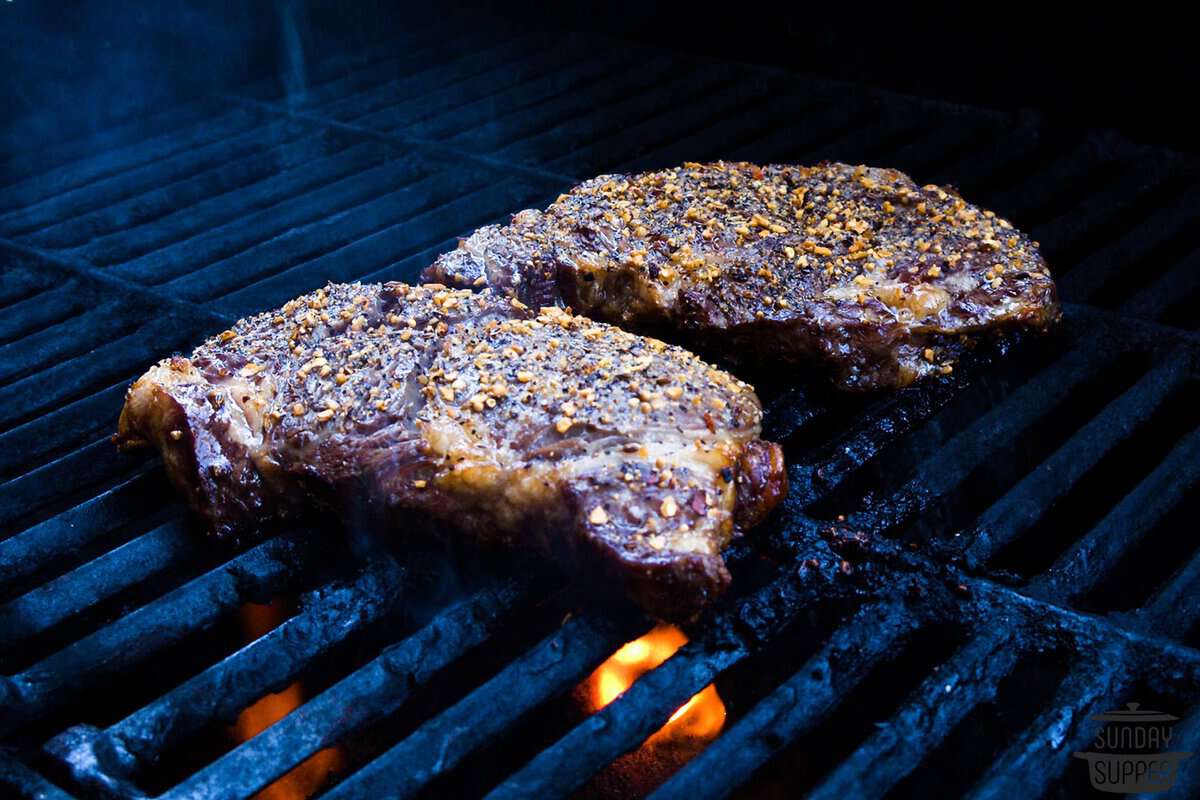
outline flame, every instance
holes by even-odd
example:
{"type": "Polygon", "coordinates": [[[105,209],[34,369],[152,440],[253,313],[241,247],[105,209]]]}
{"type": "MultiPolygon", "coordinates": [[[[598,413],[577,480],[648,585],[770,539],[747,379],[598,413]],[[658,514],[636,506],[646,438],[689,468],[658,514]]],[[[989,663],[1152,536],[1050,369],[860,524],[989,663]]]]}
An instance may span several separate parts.
{"type": "MultiPolygon", "coordinates": [[[[323,785],[327,775],[341,766],[341,754],[338,748],[327,748],[314,754],[256,794],[256,800],[301,800],[314,794],[323,785]]],[[[294,682],[279,693],[266,695],[241,712],[231,730],[231,734],[238,743],[249,740],[302,704],[305,695],[300,683],[294,682]]],[[[241,626],[247,641],[253,641],[271,630],[284,620],[285,610],[277,600],[267,605],[248,603],[243,606],[240,614],[241,626]]]]}
{"type": "MultiPolygon", "coordinates": [[[[643,636],[624,645],[596,669],[582,686],[590,712],[598,711],[613,701],[642,675],[660,665],[688,641],[686,635],[674,625],[659,625],[643,636]]],[[[725,706],[714,685],[710,684],[674,712],[664,726],[647,739],[646,744],[652,745],[681,740],[708,742],[715,738],[724,725],[726,714],[725,706]]]]}

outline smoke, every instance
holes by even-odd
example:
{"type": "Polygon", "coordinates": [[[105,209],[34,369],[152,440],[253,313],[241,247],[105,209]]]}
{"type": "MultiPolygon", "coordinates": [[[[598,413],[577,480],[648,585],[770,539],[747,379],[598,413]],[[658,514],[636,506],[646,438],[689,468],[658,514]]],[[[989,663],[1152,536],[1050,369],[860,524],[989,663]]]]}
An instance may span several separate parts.
{"type": "Polygon", "coordinates": [[[304,46],[301,34],[302,20],[306,20],[303,8],[291,0],[279,0],[278,5],[282,48],[282,60],[281,81],[287,106],[293,110],[307,101],[307,81],[304,46]]]}
{"type": "Polygon", "coordinates": [[[151,118],[278,69],[281,50],[279,13],[269,4],[184,0],[169,3],[43,2],[36,0],[0,1],[0,182],[6,182],[5,166],[37,165],[37,150],[65,141],[79,141],[73,152],[88,156],[107,149],[102,141],[89,148],[89,136],[142,117],[151,118]]]}

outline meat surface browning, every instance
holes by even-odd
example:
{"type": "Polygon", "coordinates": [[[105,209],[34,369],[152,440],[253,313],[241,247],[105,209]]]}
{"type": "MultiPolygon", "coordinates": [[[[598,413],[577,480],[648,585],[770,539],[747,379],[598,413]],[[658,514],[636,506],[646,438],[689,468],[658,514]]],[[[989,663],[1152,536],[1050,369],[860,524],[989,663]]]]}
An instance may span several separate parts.
{"type": "Polygon", "coordinates": [[[633,330],[669,332],[670,337],[717,354],[735,364],[824,363],[843,389],[902,387],[925,375],[948,372],[971,336],[995,329],[1044,329],[1061,316],[1055,287],[1035,242],[992,212],[967,204],[953,188],[918,185],[899,171],[831,163],[811,167],[715,162],[634,175],[604,175],[582,183],[543,211],[527,210],[514,215],[509,225],[483,227],[427,268],[423,278],[461,287],[491,287],[538,306],[560,301],[577,312],[633,330]]]}
{"type": "Polygon", "coordinates": [[[264,520],[317,506],[339,509],[363,502],[398,523],[414,509],[471,537],[542,552],[583,576],[621,585],[647,612],[667,620],[691,617],[725,589],[730,579],[720,552],[735,534],[759,521],[783,496],[787,485],[779,447],[759,439],[761,408],[752,388],[686,351],[551,307],[535,311],[514,299],[493,294],[394,283],[381,285],[334,285],[290,302],[278,311],[247,318],[185,357],[177,356],[157,364],[129,388],[116,439],[123,448],[149,445],[161,451],[173,482],[218,535],[251,534],[264,520]]]}

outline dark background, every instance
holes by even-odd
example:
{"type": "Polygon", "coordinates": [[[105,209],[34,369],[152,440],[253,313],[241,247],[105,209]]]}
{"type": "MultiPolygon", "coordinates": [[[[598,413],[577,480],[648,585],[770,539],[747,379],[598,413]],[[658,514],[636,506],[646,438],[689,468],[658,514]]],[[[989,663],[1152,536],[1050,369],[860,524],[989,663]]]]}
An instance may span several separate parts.
{"type": "Polygon", "coordinates": [[[111,120],[272,74],[283,82],[306,62],[361,46],[446,16],[483,20],[497,28],[598,32],[700,54],[760,63],[952,102],[1008,110],[1026,109],[1055,122],[1085,128],[1113,128],[1138,141],[1196,151],[1200,145],[1193,103],[1197,70],[1192,28],[1183,11],[1138,4],[1116,12],[1101,3],[1079,11],[985,3],[938,6],[853,4],[651,4],[622,1],[602,4],[493,2],[434,4],[314,2],[53,2],[0,0],[0,146],[54,133],[101,128],[111,120]]]}

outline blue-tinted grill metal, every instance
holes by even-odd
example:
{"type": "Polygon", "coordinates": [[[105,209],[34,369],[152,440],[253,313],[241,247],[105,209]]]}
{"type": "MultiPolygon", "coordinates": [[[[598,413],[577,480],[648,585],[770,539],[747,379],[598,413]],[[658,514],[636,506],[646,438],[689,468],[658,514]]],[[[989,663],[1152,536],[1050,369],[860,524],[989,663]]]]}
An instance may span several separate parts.
{"type": "MultiPolygon", "coordinates": [[[[723,796],[750,781],[777,752],[835,715],[863,713],[839,704],[887,654],[932,625],[954,628],[963,645],[898,703],[891,718],[819,779],[816,796],[881,795],[913,773],[1033,652],[1055,647],[1074,655],[1052,699],[974,780],[975,797],[1035,796],[1056,785],[1092,732],[1086,716],[1144,690],[1175,703],[1183,742],[1200,740],[1200,654],[1189,635],[1200,619],[1200,550],[1157,586],[1140,607],[1106,617],[1076,609],[1200,482],[1196,418],[1183,421],[1178,440],[1123,496],[1094,498],[1108,510],[1043,567],[999,581],[989,567],[1120,446],[1137,436],[1173,395],[1195,381],[1200,273],[1189,234],[1200,208],[1197,167],[1178,155],[1046,129],[1037,120],[936,104],[749,66],[712,62],[588,36],[506,35],[466,28],[410,35],[312,65],[304,90],[281,97],[274,80],[12,155],[0,176],[0,737],[0,787],[31,796],[248,797],[313,754],[405,711],[409,697],[517,621],[539,591],[516,580],[475,587],[412,628],[402,621],[409,588],[406,567],[371,545],[298,531],[228,552],[197,541],[156,465],[118,457],[108,442],[127,382],[159,356],[186,349],[241,315],[273,306],[329,280],[408,279],[457,236],[523,207],[543,205],[576,180],[593,174],[722,157],[804,162],[825,158],[896,165],[923,180],[951,183],[1034,232],[1059,276],[1069,320],[1057,336],[986,368],[966,366],[951,380],[864,401],[852,414],[802,387],[769,397],[768,434],[788,445],[793,492],[778,519],[733,551],[734,572],[769,553],[775,577],[703,619],[682,651],[493,786],[492,796],[565,797],[645,738],[694,692],[770,645],[804,608],[837,622],[792,675],[732,719],[722,736],[657,790],[656,797],[723,796]],[[164,789],[146,790],[141,775],[196,735],[362,638],[385,643],[282,721],[164,789]],[[299,596],[297,614],[235,653],[207,653],[148,698],[113,701],[104,720],[74,718],[73,705],[131,675],[147,675],[247,602],[285,593],[299,596]],[[977,512],[950,514],[927,548],[899,546],[905,530],[963,496],[975,474],[1129,356],[1135,360],[1106,399],[1005,482],[977,512]],[[887,486],[862,486],[859,475],[896,460],[887,486]],[[876,579],[851,582],[847,568],[876,579]]],[[[557,626],[478,685],[460,687],[443,707],[331,788],[336,797],[412,796],[426,790],[572,685],[649,623],[587,612],[557,626]]]]}

